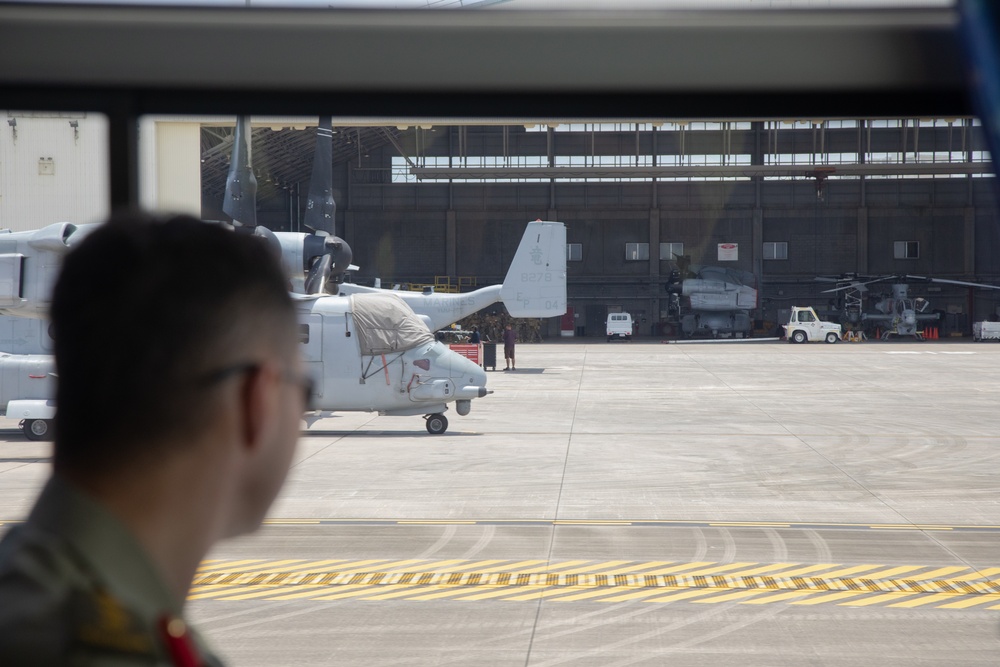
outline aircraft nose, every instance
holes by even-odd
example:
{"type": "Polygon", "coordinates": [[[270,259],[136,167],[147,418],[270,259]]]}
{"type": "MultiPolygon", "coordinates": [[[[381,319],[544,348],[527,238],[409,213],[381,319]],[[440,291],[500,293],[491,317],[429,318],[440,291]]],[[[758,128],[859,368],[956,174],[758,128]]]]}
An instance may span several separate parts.
{"type": "Polygon", "coordinates": [[[482,387],[486,385],[486,372],[482,367],[465,357],[460,357],[452,367],[451,377],[462,384],[482,387]]]}

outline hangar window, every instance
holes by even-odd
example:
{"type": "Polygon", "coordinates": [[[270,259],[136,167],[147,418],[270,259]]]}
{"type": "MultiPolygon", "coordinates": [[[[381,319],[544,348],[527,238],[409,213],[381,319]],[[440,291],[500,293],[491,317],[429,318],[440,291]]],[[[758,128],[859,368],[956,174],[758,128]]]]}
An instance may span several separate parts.
{"type": "Polygon", "coordinates": [[[893,253],[894,259],[919,259],[919,241],[893,241],[893,253]]]}
{"type": "Polygon", "coordinates": [[[582,244],[578,243],[567,243],[567,261],[582,261],[582,244]]]}
{"type": "Polygon", "coordinates": [[[788,260],[787,249],[787,242],[763,242],[763,260],[788,260]]]}
{"type": "Polygon", "coordinates": [[[684,254],[684,243],[660,243],[660,249],[659,256],[660,260],[674,260],[684,254]]]}
{"type": "Polygon", "coordinates": [[[649,243],[625,243],[625,257],[626,261],[647,261],[649,258],[649,243]]]}

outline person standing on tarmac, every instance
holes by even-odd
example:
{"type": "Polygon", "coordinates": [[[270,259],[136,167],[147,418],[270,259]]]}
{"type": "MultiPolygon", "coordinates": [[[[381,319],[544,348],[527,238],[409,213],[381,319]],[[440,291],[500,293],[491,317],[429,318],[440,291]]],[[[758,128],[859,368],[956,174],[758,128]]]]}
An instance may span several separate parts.
{"type": "Polygon", "coordinates": [[[516,333],[508,323],[503,333],[504,355],[506,366],[505,370],[509,370],[516,371],[515,356],[515,345],[517,338],[516,333]]]}
{"type": "Polygon", "coordinates": [[[283,484],[292,458],[311,383],[301,374],[295,313],[279,263],[260,240],[184,216],[163,220],[136,213],[116,218],[95,230],[67,255],[53,294],[51,313],[58,377],[53,471],[26,522],[11,529],[0,542],[0,665],[141,665],[216,666],[222,663],[183,619],[183,607],[199,564],[216,541],[255,530],[283,484]]]}

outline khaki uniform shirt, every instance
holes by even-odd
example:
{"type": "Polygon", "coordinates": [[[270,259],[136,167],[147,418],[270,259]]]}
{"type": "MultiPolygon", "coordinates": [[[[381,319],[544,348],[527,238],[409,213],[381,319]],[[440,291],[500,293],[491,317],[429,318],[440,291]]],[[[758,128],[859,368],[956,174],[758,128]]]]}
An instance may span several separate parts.
{"type": "Polygon", "coordinates": [[[137,665],[221,666],[221,662],[206,650],[202,641],[181,622],[181,601],[175,601],[139,544],[125,526],[105,509],[58,476],[51,477],[26,522],[11,529],[0,543],[0,665],[132,666],[137,665]]]}

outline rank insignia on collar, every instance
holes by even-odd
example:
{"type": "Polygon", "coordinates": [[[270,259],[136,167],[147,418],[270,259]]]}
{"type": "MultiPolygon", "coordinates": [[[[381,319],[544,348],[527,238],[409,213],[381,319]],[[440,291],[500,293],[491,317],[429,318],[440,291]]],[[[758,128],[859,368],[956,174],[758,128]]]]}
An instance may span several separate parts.
{"type": "Polygon", "coordinates": [[[78,594],[74,602],[74,633],[77,644],[92,651],[130,654],[152,655],[154,649],[150,628],[145,627],[140,617],[128,608],[119,600],[104,589],[100,589],[95,592],[78,594]]]}

